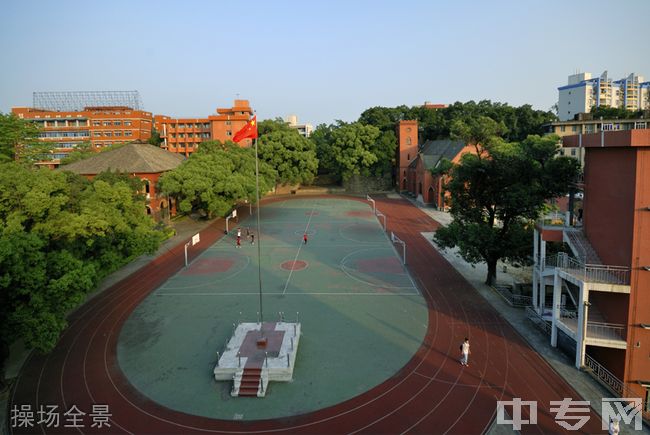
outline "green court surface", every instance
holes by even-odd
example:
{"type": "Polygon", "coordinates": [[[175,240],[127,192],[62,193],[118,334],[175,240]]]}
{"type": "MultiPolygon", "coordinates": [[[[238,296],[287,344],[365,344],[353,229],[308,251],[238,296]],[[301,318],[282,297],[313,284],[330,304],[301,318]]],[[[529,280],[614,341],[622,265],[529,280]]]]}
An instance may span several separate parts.
{"type": "Polygon", "coordinates": [[[282,311],[286,321],[300,320],[303,330],[292,383],[271,382],[265,398],[234,398],[230,396],[231,382],[216,382],[212,372],[218,355],[231,336],[234,323],[256,321],[259,305],[257,245],[252,245],[246,235],[247,226],[255,233],[255,215],[239,223],[242,230],[242,247],[236,248],[236,223],[232,231],[146,298],[133,312],[121,331],[117,350],[120,367],[132,384],[142,393],[162,405],[186,413],[221,419],[267,419],[306,413],[342,402],[370,389],[388,379],[404,366],[420,346],[427,328],[427,307],[370,207],[362,202],[342,199],[304,198],[269,203],[261,208],[262,234],[254,241],[261,244],[261,263],[264,321],[277,321],[282,311]],[[308,235],[308,244],[302,244],[305,231],[308,235]]]}

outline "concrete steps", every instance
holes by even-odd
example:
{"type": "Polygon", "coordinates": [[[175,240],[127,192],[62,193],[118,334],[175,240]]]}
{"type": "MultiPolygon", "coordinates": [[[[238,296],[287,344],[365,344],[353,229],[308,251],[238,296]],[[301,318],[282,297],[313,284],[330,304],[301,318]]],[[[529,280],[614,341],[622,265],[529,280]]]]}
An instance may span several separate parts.
{"type": "Polygon", "coordinates": [[[237,371],[233,379],[233,388],[231,392],[231,396],[236,397],[264,397],[268,386],[269,376],[262,368],[249,368],[237,371]]]}

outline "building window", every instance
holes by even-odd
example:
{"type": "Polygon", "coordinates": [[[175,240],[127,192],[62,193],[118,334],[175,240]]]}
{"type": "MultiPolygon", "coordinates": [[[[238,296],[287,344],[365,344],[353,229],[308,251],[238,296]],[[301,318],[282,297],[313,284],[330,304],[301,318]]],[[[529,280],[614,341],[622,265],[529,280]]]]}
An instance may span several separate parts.
{"type": "Polygon", "coordinates": [[[406,139],[406,143],[407,145],[411,145],[411,141],[412,142],[410,137],[407,137],[406,139]]]}
{"type": "Polygon", "coordinates": [[[410,160],[410,154],[407,154],[407,160],[410,160]]]}
{"type": "Polygon", "coordinates": [[[93,126],[101,126],[101,122],[99,121],[93,121],[93,126]]]}
{"type": "Polygon", "coordinates": [[[120,131],[115,131],[114,134],[114,136],[122,136],[122,132],[120,131]]]}
{"type": "Polygon", "coordinates": [[[102,135],[103,134],[99,131],[94,131],[93,134],[94,137],[101,137],[102,135]]]}
{"type": "Polygon", "coordinates": [[[565,132],[565,126],[564,125],[560,127],[560,131],[562,132],[565,132]]]}
{"type": "Polygon", "coordinates": [[[113,125],[117,126],[121,126],[122,124],[123,123],[119,120],[117,120],[113,122],[113,125]]]}
{"type": "Polygon", "coordinates": [[[104,132],[104,133],[106,137],[110,137],[112,136],[112,132],[111,131],[108,131],[104,132]]]}
{"type": "Polygon", "coordinates": [[[132,131],[128,131],[128,130],[124,132],[124,135],[128,137],[132,136],[132,131]]]}
{"type": "Polygon", "coordinates": [[[577,126],[573,125],[575,126],[572,126],[572,132],[576,132],[577,130],[577,126]]]}
{"type": "Polygon", "coordinates": [[[103,121],[103,126],[110,126],[111,124],[111,122],[109,121],[103,121]]]}
{"type": "Polygon", "coordinates": [[[576,156],[576,151],[573,147],[573,149],[571,149],[571,156],[576,156]]]}
{"type": "Polygon", "coordinates": [[[124,121],[124,126],[131,126],[132,124],[132,122],[130,121],[124,121]]]}

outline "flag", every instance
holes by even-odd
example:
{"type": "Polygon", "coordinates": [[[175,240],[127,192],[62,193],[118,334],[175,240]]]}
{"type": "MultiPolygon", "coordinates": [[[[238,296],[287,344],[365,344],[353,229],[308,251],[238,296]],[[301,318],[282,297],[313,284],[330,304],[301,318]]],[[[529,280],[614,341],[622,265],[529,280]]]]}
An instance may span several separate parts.
{"type": "Polygon", "coordinates": [[[236,144],[237,143],[244,139],[249,138],[257,138],[258,136],[257,126],[256,119],[255,115],[251,120],[247,122],[245,126],[234,135],[233,140],[236,144]]]}

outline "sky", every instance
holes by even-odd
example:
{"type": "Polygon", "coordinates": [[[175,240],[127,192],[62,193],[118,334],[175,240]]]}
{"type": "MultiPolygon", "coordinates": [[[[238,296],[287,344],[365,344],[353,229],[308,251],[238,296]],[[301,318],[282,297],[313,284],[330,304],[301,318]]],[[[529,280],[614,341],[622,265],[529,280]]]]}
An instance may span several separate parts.
{"type": "Polygon", "coordinates": [[[635,72],[650,80],[650,56],[647,49],[650,38],[650,0],[603,1],[599,0],[489,0],[443,0],[217,1],[147,1],[143,0],[81,1],[0,0],[0,45],[4,54],[0,69],[0,112],[7,113],[14,106],[31,106],[33,91],[138,90],[145,110],[175,117],[207,117],[219,107],[231,107],[235,98],[248,99],[260,120],[296,114],[301,122],[316,124],[357,120],[362,111],[375,106],[393,107],[487,99],[517,106],[530,103],[536,109],[549,110],[558,98],[557,87],[566,84],[568,75],[584,71],[597,75],[607,69],[614,80],[635,72]]]}

